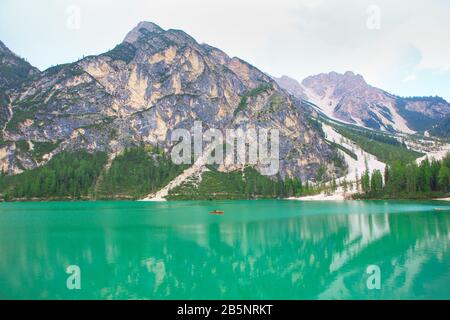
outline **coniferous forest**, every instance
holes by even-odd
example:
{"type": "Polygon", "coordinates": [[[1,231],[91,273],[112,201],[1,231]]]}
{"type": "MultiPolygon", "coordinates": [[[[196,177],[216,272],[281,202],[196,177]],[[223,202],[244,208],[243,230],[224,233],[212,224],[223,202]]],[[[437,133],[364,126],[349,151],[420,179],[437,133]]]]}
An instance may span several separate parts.
{"type": "Polygon", "coordinates": [[[126,149],[123,154],[116,157],[108,168],[106,154],[101,152],[89,153],[84,151],[75,153],[69,152],[62,152],[50,160],[46,165],[17,175],[9,176],[2,174],[0,178],[0,193],[4,200],[33,199],[111,199],[119,198],[135,199],[148,194],[161,188],[177,175],[181,173],[184,168],[173,164],[168,157],[158,150],[150,150],[143,147],[126,149]]]}
{"type": "Polygon", "coordinates": [[[110,168],[106,170],[99,180],[98,187],[96,190],[96,198],[127,198],[134,199],[145,196],[160,189],[181,173],[187,167],[173,164],[169,157],[158,149],[148,148],[142,147],[126,149],[123,154],[116,157],[112,163],[110,168]]]}
{"type": "Polygon", "coordinates": [[[45,165],[32,170],[29,170],[17,175],[9,176],[2,174],[0,178],[0,191],[4,200],[17,199],[29,199],[40,198],[44,199],[61,198],[65,198],[78,199],[90,196],[93,191],[95,183],[103,168],[107,160],[106,154],[101,152],[91,153],[82,151],[74,153],[63,152],[57,155],[53,158],[45,165]]]}
{"type": "MultiPolygon", "coordinates": [[[[63,152],[55,156],[44,166],[12,176],[0,174],[0,196],[2,200],[34,200],[95,199],[137,199],[159,190],[186,169],[186,165],[175,165],[166,154],[157,148],[140,146],[127,149],[108,164],[107,154],[100,152],[90,153],[83,151],[74,153],[63,152]]],[[[263,176],[251,167],[227,173],[217,171],[213,166],[203,173],[201,181],[188,181],[170,191],[168,199],[176,200],[199,199],[197,200],[228,199],[280,198],[309,195],[325,191],[328,187],[336,191],[337,185],[334,178],[330,186],[326,186],[321,179],[314,185],[297,177],[284,179],[280,176],[270,177],[263,176]]],[[[384,172],[377,171],[363,173],[357,184],[359,192],[354,197],[360,199],[374,199],[417,198],[421,199],[446,196],[450,190],[450,155],[439,161],[426,159],[419,164],[412,162],[406,163],[397,161],[387,166],[384,172]]]]}
{"type": "MultiPolygon", "coordinates": [[[[18,200],[115,199],[137,199],[159,190],[186,169],[186,165],[175,165],[166,154],[157,148],[140,146],[126,149],[109,164],[106,154],[101,152],[92,153],[84,152],[63,152],[57,155],[43,166],[12,176],[0,174],[0,198],[5,201],[18,200]]],[[[300,178],[265,177],[251,167],[227,173],[220,172],[211,166],[209,171],[204,173],[200,185],[193,186],[188,183],[176,188],[170,192],[168,199],[176,200],[191,199],[241,199],[264,198],[281,198],[311,194],[317,191],[307,183],[303,184],[300,178]]]]}
{"type": "Polygon", "coordinates": [[[306,182],[305,186],[298,177],[283,179],[279,176],[269,178],[260,174],[257,170],[252,167],[248,166],[242,170],[238,170],[226,173],[217,171],[212,167],[202,175],[201,181],[188,181],[170,191],[168,199],[173,200],[193,200],[242,199],[271,198],[282,198],[305,195],[313,192],[312,188],[310,188],[306,182]]]}
{"type": "Polygon", "coordinates": [[[424,159],[419,166],[416,162],[404,163],[398,161],[391,165],[386,166],[385,170],[382,174],[379,170],[374,170],[371,175],[367,170],[361,177],[361,192],[354,197],[363,199],[380,198],[429,198],[442,196],[446,196],[450,190],[450,155],[448,155],[440,161],[424,159]]]}

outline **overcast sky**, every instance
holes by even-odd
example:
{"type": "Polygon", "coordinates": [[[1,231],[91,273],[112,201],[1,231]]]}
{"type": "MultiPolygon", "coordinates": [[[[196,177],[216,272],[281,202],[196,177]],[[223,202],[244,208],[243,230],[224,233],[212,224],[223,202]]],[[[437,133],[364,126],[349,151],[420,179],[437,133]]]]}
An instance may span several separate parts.
{"type": "Polygon", "coordinates": [[[407,1],[349,0],[130,0],[123,1],[93,0],[0,0],[0,39],[12,50],[42,70],[52,65],[75,61],[84,55],[97,54],[112,48],[140,21],[152,21],[167,29],[172,28],[184,30],[199,41],[218,47],[231,56],[237,56],[251,63],[263,71],[276,76],[286,74],[300,81],[308,75],[332,71],[343,72],[350,70],[363,75],[367,82],[397,95],[440,95],[450,101],[450,0],[411,0],[407,1]]]}

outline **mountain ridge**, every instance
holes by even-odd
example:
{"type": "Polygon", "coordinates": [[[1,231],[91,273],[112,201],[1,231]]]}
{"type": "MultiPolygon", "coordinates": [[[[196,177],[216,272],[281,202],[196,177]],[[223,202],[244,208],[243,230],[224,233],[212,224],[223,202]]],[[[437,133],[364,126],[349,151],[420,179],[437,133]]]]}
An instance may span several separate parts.
{"type": "Polygon", "coordinates": [[[429,130],[443,119],[450,114],[450,104],[444,99],[440,97],[401,97],[375,87],[368,84],[361,75],[348,71],[342,74],[333,71],[328,73],[322,73],[305,78],[301,83],[286,76],[274,79],[285,89],[299,98],[310,101],[316,105],[328,116],[352,124],[356,124],[364,127],[386,131],[397,131],[407,133],[421,132],[429,130]]]}
{"type": "MultiPolygon", "coordinates": [[[[268,76],[252,65],[236,57],[231,58],[221,50],[205,44],[198,44],[194,38],[179,30],[165,30],[152,23],[142,22],[129,32],[121,43],[111,50],[102,54],[86,57],[76,62],[52,67],[8,90],[9,102],[1,108],[9,111],[3,123],[1,157],[2,170],[9,174],[14,174],[43,165],[56,155],[64,151],[88,150],[105,152],[110,155],[118,154],[126,148],[142,144],[156,145],[169,153],[172,145],[169,139],[170,133],[177,128],[192,128],[194,120],[201,120],[208,127],[221,129],[234,128],[275,128],[280,130],[280,176],[298,176],[304,179],[313,179],[320,167],[325,165],[329,175],[339,174],[345,168],[337,168],[331,160],[336,151],[325,142],[316,128],[310,125],[306,109],[295,99],[289,96],[268,76]],[[47,153],[36,157],[34,149],[46,145],[47,153]],[[298,160],[293,154],[301,155],[302,161],[298,160]],[[268,89],[257,90],[261,85],[268,89]]],[[[229,170],[237,168],[221,166],[221,170],[229,170]]]]}

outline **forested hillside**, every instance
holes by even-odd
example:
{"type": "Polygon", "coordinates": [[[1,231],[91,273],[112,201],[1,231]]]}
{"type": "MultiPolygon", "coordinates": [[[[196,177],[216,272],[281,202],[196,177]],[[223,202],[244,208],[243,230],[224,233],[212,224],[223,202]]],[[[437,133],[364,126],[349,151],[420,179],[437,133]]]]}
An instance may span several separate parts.
{"type": "Polygon", "coordinates": [[[393,164],[386,167],[385,172],[375,171],[370,174],[366,170],[361,179],[361,192],[354,197],[359,198],[428,198],[433,197],[446,196],[450,190],[450,156],[448,155],[440,161],[432,160],[431,162],[427,159],[423,161],[419,165],[414,162],[404,163],[398,161],[393,164]]]}
{"type": "Polygon", "coordinates": [[[91,154],[84,151],[73,153],[65,152],[57,155],[44,166],[13,176],[7,176],[2,173],[0,180],[0,191],[4,200],[23,199],[79,199],[93,196],[95,182],[106,162],[107,158],[106,153],[98,152],[91,154]]]}

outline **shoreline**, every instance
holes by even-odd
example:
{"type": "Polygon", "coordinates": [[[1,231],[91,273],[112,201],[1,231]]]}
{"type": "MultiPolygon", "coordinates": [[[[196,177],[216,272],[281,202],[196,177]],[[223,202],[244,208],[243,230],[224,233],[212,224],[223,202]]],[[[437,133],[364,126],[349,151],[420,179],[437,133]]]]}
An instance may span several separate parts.
{"type": "Polygon", "coordinates": [[[344,195],[340,194],[334,194],[330,195],[322,194],[316,194],[318,195],[313,195],[298,197],[293,197],[285,198],[286,200],[303,201],[352,201],[353,199],[346,198],[344,195]]]}
{"type": "MultiPolygon", "coordinates": [[[[132,199],[123,197],[125,198],[108,199],[108,198],[101,199],[87,198],[76,199],[64,198],[52,198],[44,199],[46,198],[14,199],[8,201],[0,200],[0,203],[10,203],[39,202],[87,202],[106,201],[110,202],[119,201],[152,202],[165,202],[188,201],[207,201],[211,202],[220,201],[231,201],[254,200],[259,200],[257,199],[220,199],[215,200],[205,199],[194,199],[172,200],[168,200],[163,198],[141,199],[132,199]]],[[[377,200],[394,201],[398,200],[421,201],[443,201],[450,202],[450,197],[430,198],[402,198],[380,199],[352,199],[353,192],[342,193],[338,192],[333,194],[328,195],[324,193],[317,194],[298,197],[276,198],[264,198],[264,200],[279,200],[302,201],[346,201],[377,200]]]]}
{"type": "Polygon", "coordinates": [[[430,200],[441,201],[450,201],[450,197],[445,197],[447,198],[436,198],[430,200]]]}

